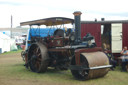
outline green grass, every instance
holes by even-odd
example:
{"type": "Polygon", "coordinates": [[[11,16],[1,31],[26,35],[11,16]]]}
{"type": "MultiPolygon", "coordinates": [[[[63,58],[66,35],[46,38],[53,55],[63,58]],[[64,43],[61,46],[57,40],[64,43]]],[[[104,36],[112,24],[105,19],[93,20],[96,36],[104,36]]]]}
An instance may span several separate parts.
{"type": "MultiPolygon", "coordinates": [[[[25,80],[32,82],[33,81],[40,82],[44,82],[49,85],[54,85],[52,84],[57,85],[128,85],[128,73],[126,72],[121,72],[120,69],[122,69],[118,66],[115,70],[116,71],[109,71],[109,73],[105,76],[101,78],[87,80],[85,81],[80,81],[75,79],[72,75],[70,71],[71,70],[64,71],[60,71],[50,68],[48,68],[47,72],[43,73],[34,73],[27,69],[23,66],[24,64],[24,63],[21,58],[21,60],[18,58],[16,56],[13,62],[8,62],[9,60],[7,62],[9,63],[6,63],[6,60],[7,59],[2,59],[5,60],[5,62],[2,63],[2,65],[0,61],[0,78],[10,79],[14,79],[25,80]],[[14,62],[15,61],[17,62],[14,62]]],[[[8,53],[9,55],[11,54],[9,53],[8,53]]],[[[20,52],[19,50],[18,52],[20,52]]]]}
{"type": "Polygon", "coordinates": [[[21,79],[32,80],[43,81],[47,82],[56,83],[56,82],[60,84],[64,82],[67,84],[73,85],[71,84],[80,85],[84,85],[82,84],[87,85],[127,85],[128,81],[128,73],[124,72],[120,72],[120,70],[118,68],[114,71],[110,71],[106,76],[101,78],[95,79],[84,81],[79,81],[74,79],[69,70],[67,71],[59,71],[52,69],[47,69],[49,70],[45,73],[34,73],[27,69],[23,66],[23,63],[19,63],[18,65],[18,63],[13,65],[9,65],[1,66],[0,64],[0,75],[5,77],[8,78],[6,77],[10,78],[8,77],[12,78],[16,78],[17,80],[17,78],[21,79]]]}
{"type": "Polygon", "coordinates": [[[0,55],[4,55],[16,53],[22,53],[20,52],[24,50],[18,50],[16,51],[12,51],[3,53],[0,55]]]}

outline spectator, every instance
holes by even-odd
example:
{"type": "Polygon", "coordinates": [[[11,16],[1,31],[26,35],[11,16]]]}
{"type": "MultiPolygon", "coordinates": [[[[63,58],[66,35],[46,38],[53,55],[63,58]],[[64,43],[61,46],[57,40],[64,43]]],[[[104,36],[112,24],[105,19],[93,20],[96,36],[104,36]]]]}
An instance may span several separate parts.
{"type": "Polygon", "coordinates": [[[112,54],[109,50],[104,50],[104,52],[107,56],[109,60],[110,65],[112,65],[111,70],[115,70],[113,69],[116,68],[117,62],[118,61],[114,60],[114,58],[112,54]]]}
{"type": "Polygon", "coordinates": [[[121,52],[120,54],[123,56],[121,56],[122,58],[122,66],[121,64],[122,68],[122,71],[126,71],[126,67],[128,59],[125,58],[128,57],[128,51],[126,45],[121,52]]]}
{"type": "Polygon", "coordinates": [[[111,70],[115,70],[113,69],[116,68],[117,62],[118,61],[114,60],[114,56],[112,55],[111,51],[107,49],[107,46],[104,42],[103,44],[103,48],[104,52],[107,56],[109,60],[110,65],[112,65],[111,70]]]}

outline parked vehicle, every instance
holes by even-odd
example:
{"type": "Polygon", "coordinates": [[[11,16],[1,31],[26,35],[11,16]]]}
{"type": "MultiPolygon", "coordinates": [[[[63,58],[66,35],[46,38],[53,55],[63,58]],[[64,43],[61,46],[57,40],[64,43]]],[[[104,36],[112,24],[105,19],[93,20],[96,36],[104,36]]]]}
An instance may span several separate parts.
{"type": "Polygon", "coordinates": [[[47,33],[48,35],[43,37],[41,37],[40,32],[44,32],[40,30],[38,31],[40,31],[36,36],[32,36],[30,32],[31,38],[27,43],[31,44],[25,52],[25,65],[26,67],[31,69],[31,71],[39,73],[41,72],[45,72],[47,69],[47,67],[55,67],[56,69],[65,70],[70,69],[72,74],[75,78],[79,80],[83,80],[95,78],[104,76],[108,73],[109,69],[111,66],[109,63],[109,62],[108,58],[104,52],[103,52],[101,47],[96,47],[95,41],[95,38],[89,33],[83,37],[83,40],[81,37],[81,31],[80,18],[81,12],[78,11],[73,13],[75,17],[75,20],[73,19],[61,17],[56,17],[43,19],[32,21],[27,22],[23,22],[22,21],[21,26],[26,25],[30,25],[30,31],[31,29],[33,25],[41,26],[40,25],[52,26],[50,27],[57,25],[64,26],[64,24],[75,24],[75,29],[73,29],[74,31],[69,30],[65,31],[59,28],[54,31],[53,35],[49,35],[49,32],[47,33]]]}

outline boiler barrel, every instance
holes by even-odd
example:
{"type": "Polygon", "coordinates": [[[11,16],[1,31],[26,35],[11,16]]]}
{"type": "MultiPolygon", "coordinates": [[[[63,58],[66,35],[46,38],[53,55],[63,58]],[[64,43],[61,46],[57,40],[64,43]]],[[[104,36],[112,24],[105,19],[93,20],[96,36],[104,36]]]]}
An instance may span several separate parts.
{"type": "Polygon", "coordinates": [[[90,53],[81,53],[81,57],[84,57],[86,61],[85,62],[88,66],[89,69],[88,74],[86,78],[86,79],[90,79],[104,76],[108,73],[109,70],[110,69],[106,67],[110,67],[108,57],[106,56],[107,55],[102,52],[92,52],[90,53]]]}

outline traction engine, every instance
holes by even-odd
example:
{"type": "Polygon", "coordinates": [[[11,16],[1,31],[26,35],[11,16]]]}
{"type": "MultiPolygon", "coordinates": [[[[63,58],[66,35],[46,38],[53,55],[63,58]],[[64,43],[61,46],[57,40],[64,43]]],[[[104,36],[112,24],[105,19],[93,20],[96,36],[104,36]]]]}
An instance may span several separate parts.
{"type": "Polygon", "coordinates": [[[30,25],[30,29],[31,31],[31,26],[36,25],[41,26],[39,25],[44,25],[48,26],[64,24],[68,24],[70,23],[75,24],[75,30],[73,31],[70,29],[66,31],[65,31],[61,29],[56,29],[53,34],[54,35],[49,35],[45,37],[35,36],[31,36],[31,40],[26,42],[30,44],[30,45],[26,51],[25,52],[25,66],[31,70],[31,71],[39,73],[44,72],[46,72],[47,68],[50,67],[55,67],[56,69],[65,70],[70,69],[72,74],[75,78],[79,80],[83,80],[101,77],[106,75],[108,72],[111,65],[109,65],[109,60],[105,53],[103,52],[101,47],[96,47],[96,43],[94,41],[94,37],[89,33],[82,38],[84,39],[81,39],[81,29],[80,16],[82,13],[78,11],[77,11],[73,13],[75,19],[72,19],[61,17],[48,18],[44,19],[26,22],[22,22],[21,25],[21,26],[26,25],[30,25]]]}

